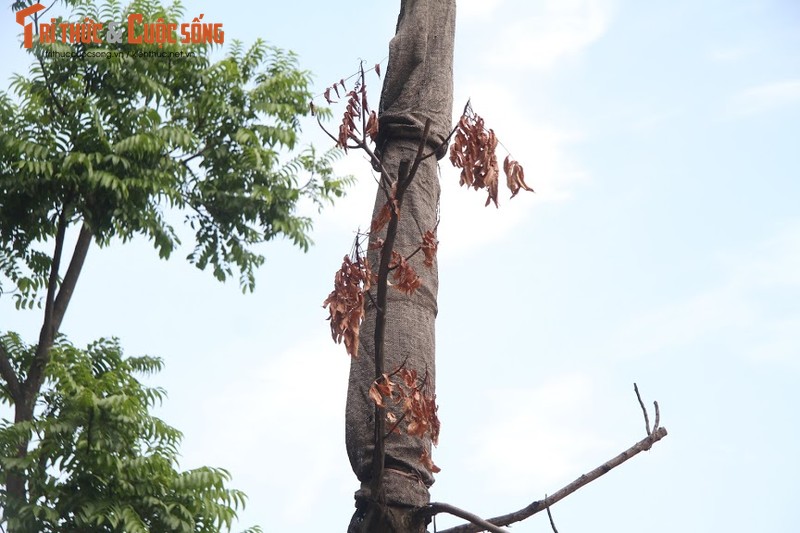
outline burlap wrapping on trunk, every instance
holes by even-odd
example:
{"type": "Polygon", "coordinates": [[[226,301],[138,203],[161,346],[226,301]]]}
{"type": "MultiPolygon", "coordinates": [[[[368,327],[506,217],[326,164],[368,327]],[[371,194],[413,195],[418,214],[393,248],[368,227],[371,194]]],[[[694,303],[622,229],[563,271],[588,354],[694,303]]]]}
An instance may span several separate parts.
{"type": "MultiPolygon", "coordinates": [[[[427,118],[433,120],[427,149],[441,147],[437,159],[446,153],[446,146],[441,146],[452,128],[452,72],[455,8],[455,0],[406,0],[402,2],[395,38],[391,40],[389,59],[380,104],[380,133],[377,146],[385,168],[395,177],[401,160],[413,161],[427,118]]],[[[421,376],[428,374],[430,393],[434,390],[435,337],[434,333],[438,279],[436,262],[432,269],[423,265],[424,254],[418,253],[411,261],[422,282],[422,287],[410,296],[390,288],[388,301],[385,347],[385,370],[390,373],[406,360],[406,367],[416,369],[421,376]]],[[[374,379],[374,348],[375,310],[368,299],[365,319],[361,327],[359,357],[352,360],[349,381],[346,411],[346,447],[353,471],[362,483],[356,498],[368,498],[374,438],[374,403],[368,398],[368,390],[374,379]]],[[[387,437],[384,483],[387,503],[418,507],[429,503],[428,487],[433,483],[433,477],[419,461],[423,452],[430,453],[431,440],[409,437],[402,432],[387,437]]],[[[421,165],[404,199],[395,249],[407,257],[420,245],[423,232],[436,226],[439,191],[436,158],[428,158],[421,165]]],[[[385,192],[378,189],[373,217],[386,202],[385,192]]],[[[371,252],[370,261],[376,271],[379,263],[377,252],[371,252]]]]}

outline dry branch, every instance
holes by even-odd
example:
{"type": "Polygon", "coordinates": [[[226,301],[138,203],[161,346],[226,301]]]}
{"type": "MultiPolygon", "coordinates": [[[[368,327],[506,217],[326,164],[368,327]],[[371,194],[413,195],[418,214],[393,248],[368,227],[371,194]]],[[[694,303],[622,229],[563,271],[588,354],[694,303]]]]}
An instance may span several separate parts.
{"type": "MultiPolygon", "coordinates": [[[[652,445],[668,435],[666,428],[659,428],[653,433],[610,460],[588,473],[583,475],[545,499],[533,502],[524,508],[514,512],[488,519],[488,522],[497,526],[506,526],[526,519],[554,504],[591,482],[595,480],[643,451],[649,450],[652,445]]],[[[473,524],[466,524],[444,530],[439,533],[476,533],[486,530],[473,524]]],[[[423,513],[430,515],[438,513],[442,504],[434,503],[423,509],[423,513]]]]}
{"type": "MultiPolygon", "coordinates": [[[[427,119],[414,162],[401,161],[395,182],[396,186],[395,200],[397,205],[397,209],[390,209],[390,217],[383,246],[381,250],[376,293],[376,325],[374,335],[375,380],[381,379],[385,371],[384,359],[388,281],[393,251],[399,223],[399,214],[405,193],[413,180],[418,169],[431,127],[431,120],[427,119]]],[[[375,409],[375,443],[373,451],[372,473],[371,486],[373,498],[381,502],[383,493],[383,481],[385,454],[385,416],[382,408],[376,404],[375,409]]],[[[366,140],[362,139],[362,143],[366,147],[366,140]]]]}
{"type": "MultiPolygon", "coordinates": [[[[651,433],[649,421],[649,416],[646,408],[642,399],[636,383],[634,383],[634,389],[640,406],[642,410],[645,422],[646,428],[646,432],[649,436],[651,433]]],[[[659,425],[656,423],[656,427],[659,425]]]]}
{"type": "Polygon", "coordinates": [[[449,504],[443,503],[432,503],[426,510],[430,511],[430,516],[441,513],[445,513],[453,515],[468,521],[481,528],[475,531],[488,531],[494,533],[508,533],[508,531],[469,512],[449,504]]]}
{"type": "MultiPolygon", "coordinates": [[[[648,433],[646,437],[618,455],[591,471],[583,475],[551,495],[541,500],[535,501],[524,508],[514,512],[489,519],[487,522],[495,526],[506,526],[526,519],[546,509],[551,520],[551,526],[555,529],[549,507],[605,474],[611,470],[642,452],[650,449],[652,445],[665,437],[668,433],[666,429],[659,426],[660,414],[657,402],[654,402],[656,413],[655,425],[651,433],[649,426],[649,418],[636,385],[634,384],[636,394],[645,418],[648,433]]],[[[476,533],[487,530],[484,526],[476,525],[476,522],[470,520],[471,523],[458,526],[444,530],[439,533],[476,533]]],[[[419,511],[423,516],[432,516],[441,512],[448,512],[447,504],[433,503],[419,511]]]]}
{"type": "MultiPolygon", "coordinates": [[[[547,513],[550,524],[552,529],[554,533],[559,533],[554,522],[554,521],[549,504],[546,508],[547,513]]],[[[547,499],[547,495],[545,495],[545,500],[547,499]]]]}

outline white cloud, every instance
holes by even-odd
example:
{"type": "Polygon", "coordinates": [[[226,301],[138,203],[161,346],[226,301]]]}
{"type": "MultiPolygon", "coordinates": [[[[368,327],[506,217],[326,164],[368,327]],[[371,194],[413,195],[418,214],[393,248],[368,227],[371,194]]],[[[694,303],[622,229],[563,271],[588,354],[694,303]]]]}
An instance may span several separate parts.
{"type": "Polygon", "coordinates": [[[610,2],[603,0],[549,0],[545,2],[526,4],[526,13],[508,19],[512,21],[498,34],[499,38],[488,61],[495,65],[548,71],[565,59],[575,56],[604,35],[608,28],[611,16],[612,6],[610,2]]]}
{"type": "Polygon", "coordinates": [[[735,116],[749,116],[769,112],[779,108],[800,104],[800,79],[796,79],[759,85],[737,92],[728,102],[729,113],[735,116]]]}

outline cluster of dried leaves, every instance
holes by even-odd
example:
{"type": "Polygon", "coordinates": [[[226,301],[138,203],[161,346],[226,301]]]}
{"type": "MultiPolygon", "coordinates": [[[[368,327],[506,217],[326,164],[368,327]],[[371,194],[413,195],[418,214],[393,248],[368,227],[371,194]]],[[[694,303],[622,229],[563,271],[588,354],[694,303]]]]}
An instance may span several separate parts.
{"type": "Polygon", "coordinates": [[[421,281],[415,270],[407,260],[399,253],[393,250],[391,260],[389,266],[394,281],[391,285],[405,294],[410,295],[421,286],[421,281]]]}
{"type": "Polygon", "coordinates": [[[421,248],[425,256],[424,265],[430,268],[432,267],[438,248],[439,243],[433,230],[429,230],[424,233],[421,248]]]}
{"type": "Polygon", "coordinates": [[[397,182],[394,182],[388,193],[389,198],[383,206],[376,217],[371,221],[371,232],[374,234],[381,231],[390,220],[393,213],[399,218],[400,214],[400,207],[397,198],[397,182]]]}
{"type": "MultiPolygon", "coordinates": [[[[485,128],[484,120],[472,110],[468,103],[456,127],[454,140],[450,150],[450,161],[456,167],[462,169],[460,176],[460,184],[470,186],[476,189],[487,189],[488,195],[485,206],[492,202],[498,207],[498,194],[499,168],[496,153],[498,140],[493,130],[485,128]]],[[[512,193],[512,199],[522,189],[533,191],[524,181],[524,172],[522,166],[516,161],[511,159],[509,154],[504,161],[504,169],[507,179],[507,185],[512,193]]]]}
{"type": "MultiPolygon", "coordinates": [[[[357,357],[359,328],[365,312],[364,304],[371,286],[377,282],[377,276],[372,270],[366,256],[360,254],[357,245],[352,257],[345,256],[341,267],[335,275],[333,290],[323,302],[323,307],[328,307],[332,338],[337,343],[344,342],[347,353],[353,357],[357,357]]],[[[407,258],[393,249],[389,267],[392,278],[390,286],[409,295],[421,287],[421,280],[407,258]]],[[[429,268],[433,266],[438,248],[435,229],[424,232],[419,248],[425,256],[423,264],[429,268]]],[[[381,249],[384,244],[384,239],[375,239],[369,249],[381,249]]],[[[379,225],[376,218],[372,224],[373,231],[379,231],[385,223],[379,225]]],[[[393,201],[389,200],[386,205],[393,206],[393,201]]],[[[392,207],[387,207],[387,213],[392,207]]]]}
{"type": "MultiPolygon", "coordinates": [[[[378,407],[386,410],[386,419],[390,426],[387,436],[399,431],[403,422],[405,431],[410,436],[422,437],[428,435],[434,445],[438,444],[440,425],[437,413],[438,407],[435,401],[435,395],[427,395],[428,374],[420,378],[416,370],[402,366],[392,374],[383,374],[380,379],[375,380],[369,390],[369,395],[378,407]]],[[[441,471],[432,461],[428,453],[422,453],[421,462],[431,471],[435,473],[441,471]]]]}
{"type": "Polygon", "coordinates": [[[323,303],[323,307],[328,307],[330,314],[329,318],[332,336],[333,340],[337,343],[344,342],[347,353],[352,357],[357,357],[358,353],[360,324],[364,314],[365,295],[372,284],[376,281],[368,260],[365,256],[357,256],[353,261],[349,256],[345,256],[341,267],[335,276],[334,289],[323,303]]]}
{"type": "MultiPolygon", "coordinates": [[[[359,79],[352,90],[346,92],[347,102],[341,125],[340,125],[336,144],[345,151],[352,147],[347,143],[352,139],[357,139],[355,133],[359,131],[358,123],[361,123],[364,130],[364,134],[374,142],[378,133],[378,117],[376,111],[370,110],[367,100],[367,95],[364,71],[362,66],[359,79]]],[[[324,90],[323,96],[328,104],[337,103],[332,97],[331,91],[335,92],[337,98],[341,97],[339,86],[343,91],[347,91],[344,78],[324,90]]],[[[380,78],[380,65],[378,62],[373,69],[380,78]]],[[[311,105],[312,112],[314,111],[313,101],[311,105]]]]}

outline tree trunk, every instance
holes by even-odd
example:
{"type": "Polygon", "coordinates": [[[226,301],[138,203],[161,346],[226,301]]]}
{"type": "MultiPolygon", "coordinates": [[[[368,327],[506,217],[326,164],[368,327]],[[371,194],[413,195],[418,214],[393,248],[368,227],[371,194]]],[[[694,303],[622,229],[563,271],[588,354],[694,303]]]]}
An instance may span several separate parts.
{"type": "MultiPolygon", "coordinates": [[[[380,131],[376,149],[386,170],[396,178],[400,162],[413,162],[421,140],[426,120],[432,120],[426,152],[438,148],[437,159],[446,153],[446,140],[450,132],[452,117],[452,70],[455,17],[455,0],[402,0],[396,33],[390,44],[389,60],[380,103],[380,131]]],[[[361,327],[359,355],[351,364],[346,411],[346,445],[352,468],[361,483],[361,489],[356,492],[356,511],[348,531],[353,533],[394,532],[425,532],[425,524],[414,520],[413,510],[430,503],[428,489],[435,480],[420,459],[422,454],[431,452],[431,439],[408,436],[404,433],[393,434],[386,439],[382,493],[386,506],[381,512],[374,512],[374,497],[370,488],[374,442],[375,405],[367,393],[375,378],[374,355],[375,308],[368,298],[365,318],[361,327]]],[[[389,290],[386,314],[385,369],[390,373],[403,364],[423,376],[427,374],[430,394],[434,392],[435,368],[434,324],[437,311],[438,276],[436,262],[431,269],[423,265],[423,254],[418,253],[409,261],[421,278],[422,286],[410,296],[396,290],[389,290]]],[[[428,158],[422,162],[405,196],[400,215],[395,250],[407,257],[419,247],[424,232],[436,227],[440,192],[436,159],[428,158]]],[[[387,201],[384,191],[378,188],[373,218],[387,201]]],[[[378,265],[377,252],[371,252],[371,265],[378,265]]],[[[381,235],[371,235],[371,242],[381,235]]]]}

